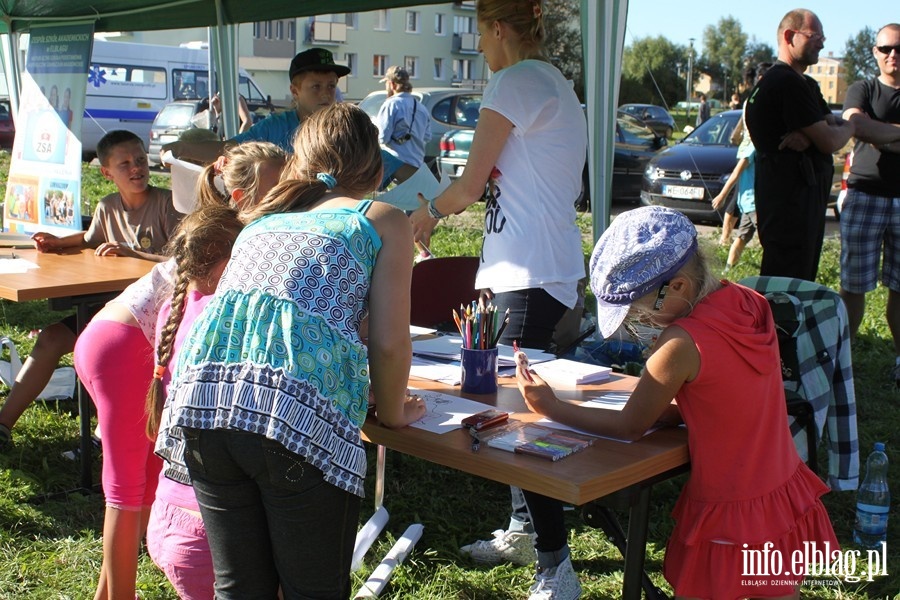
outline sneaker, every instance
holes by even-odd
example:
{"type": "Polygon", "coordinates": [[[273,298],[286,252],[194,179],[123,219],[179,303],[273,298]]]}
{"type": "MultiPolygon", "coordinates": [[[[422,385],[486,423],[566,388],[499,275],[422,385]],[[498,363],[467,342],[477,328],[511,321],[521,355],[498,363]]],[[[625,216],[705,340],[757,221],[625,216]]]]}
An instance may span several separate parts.
{"type": "Polygon", "coordinates": [[[536,581],[529,590],[530,594],[528,600],[574,600],[580,597],[582,589],[576,573],[574,571],[570,558],[567,558],[555,568],[539,570],[535,577],[536,581]]]}
{"type": "Polygon", "coordinates": [[[11,431],[6,425],[0,424],[0,451],[3,451],[7,449],[7,447],[11,445],[11,431]]]}
{"type": "Polygon", "coordinates": [[[495,564],[507,562],[523,566],[534,564],[536,557],[536,552],[534,546],[536,535],[532,533],[509,531],[500,529],[493,532],[494,539],[478,541],[460,548],[460,552],[471,556],[473,560],[484,563],[495,564]]]}

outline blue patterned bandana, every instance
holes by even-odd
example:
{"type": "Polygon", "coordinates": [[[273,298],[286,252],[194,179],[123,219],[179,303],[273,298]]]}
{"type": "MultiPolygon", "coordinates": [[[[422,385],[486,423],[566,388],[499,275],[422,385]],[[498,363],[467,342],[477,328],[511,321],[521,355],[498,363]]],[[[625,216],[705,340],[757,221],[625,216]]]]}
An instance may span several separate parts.
{"type": "Polygon", "coordinates": [[[616,217],[597,242],[590,260],[591,287],[597,299],[599,329],[604,338],[610,337],[623,322],[633,302],[646,295],[655,291],[677,273],[697,251],[697,232],[690,220],[679,211],[657,206],[647,206],[630,210],[616,217]]]}

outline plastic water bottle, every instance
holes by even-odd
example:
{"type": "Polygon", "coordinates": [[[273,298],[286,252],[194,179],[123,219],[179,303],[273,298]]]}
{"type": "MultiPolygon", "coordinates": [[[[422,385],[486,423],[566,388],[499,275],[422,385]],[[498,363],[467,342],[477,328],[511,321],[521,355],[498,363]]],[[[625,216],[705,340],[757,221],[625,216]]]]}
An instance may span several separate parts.
{"type": "Polygon", "coordinates": [[[886,539],[887,523],[890,504],[890,496],[887,479],[888,458],[884,451],[884,443],[877,442],[867,460],[865,477],[858,491],[857,498],[856,519],[853,532],[854,543],[863,548],[878,548],[886,539]]]}

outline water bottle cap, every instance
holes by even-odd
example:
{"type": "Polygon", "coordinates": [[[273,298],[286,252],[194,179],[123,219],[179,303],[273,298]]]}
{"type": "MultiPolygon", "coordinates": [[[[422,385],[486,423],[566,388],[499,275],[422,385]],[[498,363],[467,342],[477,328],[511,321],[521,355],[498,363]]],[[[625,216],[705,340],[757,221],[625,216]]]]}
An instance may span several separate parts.
{"type": "Polygon", "coordinates": [[[874,446],[874,450],[877,451],[883,452],[885,448],[885,444],[882,442],[875,442],[874,446]]]}

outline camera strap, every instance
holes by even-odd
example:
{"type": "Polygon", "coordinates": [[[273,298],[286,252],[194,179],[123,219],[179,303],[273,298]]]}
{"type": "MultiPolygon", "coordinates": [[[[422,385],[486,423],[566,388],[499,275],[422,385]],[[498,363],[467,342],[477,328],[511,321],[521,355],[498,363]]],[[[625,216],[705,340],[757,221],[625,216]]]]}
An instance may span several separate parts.
{"type": "Polygon", "coordinates": [[[392,139],[395,143],[402,144],[411,139],[412,135],[413,127],[417,111],[417,101],[415,97],[413,97],[414,105],[412,118],[410,123],[408,127],[408,131],[405,135],[398,137],[392,135],[392,139]]]}

